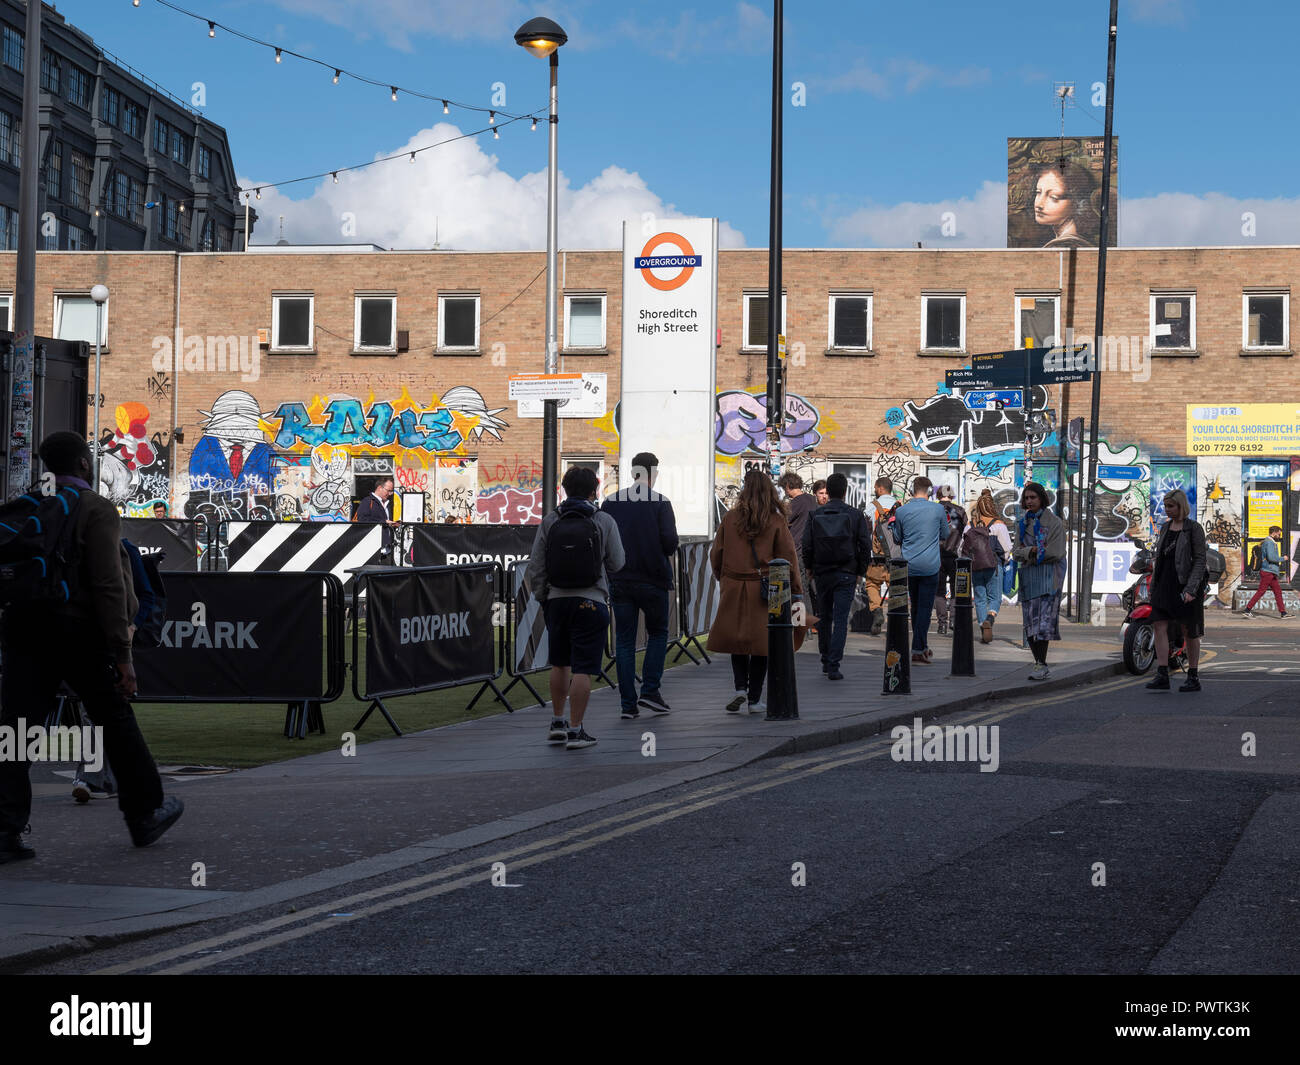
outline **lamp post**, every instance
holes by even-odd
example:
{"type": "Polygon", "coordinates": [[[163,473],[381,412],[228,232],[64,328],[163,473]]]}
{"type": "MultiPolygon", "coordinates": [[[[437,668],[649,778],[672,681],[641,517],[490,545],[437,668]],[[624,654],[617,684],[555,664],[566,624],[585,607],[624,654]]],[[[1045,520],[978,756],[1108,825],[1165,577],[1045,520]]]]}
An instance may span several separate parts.
{"type": "Polygon", "coordinates": [[[93,490],[98,491],[100,482],[100,451],[99,447],[100,425],[102,320],[104,305],[109,296],[109,289],[102,284],[97,284],[91,288],[90,295],[96,306],[96,329],[95,344],[96,350],[95,373],[93,448],[93,490]]]}
{"type": "MultiPolygon", "coordinates": [[[[552,374],[558,373],[558,314],[556,284],[557,264],[557,201],[558,195],[557,134],[558,123],[557,104],[558,49],[567,42],[567,35],[557,23],[544,17],[536,17],[525,23],[515,34],[514,41],[531,54],[540,58],[549,57],[550,77],[546,287],[546,334],[545,373],[552,374]]],[[[543,448],[543,516],[555,507],[557,479],[558,417],[556,400],[545,400],[544,405],[543,448]]]]}

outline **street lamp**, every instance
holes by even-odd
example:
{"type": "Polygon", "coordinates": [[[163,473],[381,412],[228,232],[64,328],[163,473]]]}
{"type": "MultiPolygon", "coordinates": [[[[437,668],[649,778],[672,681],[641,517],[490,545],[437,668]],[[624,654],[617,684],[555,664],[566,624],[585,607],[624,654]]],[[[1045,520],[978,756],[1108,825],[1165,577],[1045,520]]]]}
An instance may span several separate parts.
{"type": "Polygon", "coordinates": [[[90,296],[96,305],[96,345],[93,448],[93,480],[92,489],[98,492],[100,481],[100,454],[99,441],[100,429],[101,367],[102,319],[104,306],[109,296],[109,289],[100,283],[91,288],[90,296]]]}
{"type": "MultiPolygon", "coordinates": [[[[536,17],[525,23],[515,34],[515,42],[531,54],[540,58],[549,57],[550,77],[547,236],[546,283],[546,338],[545,373],[552,374],[558,373],[558,314],[556,284],[557,264],[557,199],[558,195],[557,136],[558,119],[557,104],[558,50],[568,40],[567,35],[557,23],[544,17],[536,17]]],[[[544,405],[543,450],[543,515],[554,509],[557,489],[557,447],[558,425],[557,400],[545,400],[544,405]]]]}

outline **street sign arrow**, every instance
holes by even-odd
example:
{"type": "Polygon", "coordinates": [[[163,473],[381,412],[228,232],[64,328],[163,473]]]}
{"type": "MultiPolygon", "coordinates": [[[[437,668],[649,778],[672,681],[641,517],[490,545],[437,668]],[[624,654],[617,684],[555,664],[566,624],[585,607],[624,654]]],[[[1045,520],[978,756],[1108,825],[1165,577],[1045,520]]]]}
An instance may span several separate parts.
{"type": "Polygon", "coordinates": [[[1114,481],[1138,481],[1143,479],[1143,467],[1123,465],[1098,465],[1097,476],[1099,480],[1114,481]]]}
{"type": "Polygon", "coordinates": [[[964,392],[963,399],[965,406],[972,410],[982,410],[987,409],[991,406],[995,408],[1018,409],[1023,408],[1023,394],[1021,390],[1009,389],[1007,390],[977,391],[969,390],[964,392]]]}

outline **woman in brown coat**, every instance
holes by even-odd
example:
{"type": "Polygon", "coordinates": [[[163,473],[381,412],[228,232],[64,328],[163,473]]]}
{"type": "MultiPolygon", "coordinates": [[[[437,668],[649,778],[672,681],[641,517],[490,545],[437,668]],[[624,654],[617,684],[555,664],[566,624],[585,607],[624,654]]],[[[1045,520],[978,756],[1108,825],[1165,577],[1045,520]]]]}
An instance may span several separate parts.
{"type": "Polygon", "coordinates": [[[710,555],[712,570],[721,587],[719,607],[708,637],[709,650],[730,654],[736,691],[726,709],[737,714],[747,704],[750,713],[765,712],[766,706],[760,699],[767,669],[767,604],[760,599],[760,581],[771,558],[782,558],[791,562],[792,593],[802,595],[802,585],[795,547],[783,505],[770,478],[758,470],[747,472],[737,504],[727,513],[718,530],[710,555]]]}

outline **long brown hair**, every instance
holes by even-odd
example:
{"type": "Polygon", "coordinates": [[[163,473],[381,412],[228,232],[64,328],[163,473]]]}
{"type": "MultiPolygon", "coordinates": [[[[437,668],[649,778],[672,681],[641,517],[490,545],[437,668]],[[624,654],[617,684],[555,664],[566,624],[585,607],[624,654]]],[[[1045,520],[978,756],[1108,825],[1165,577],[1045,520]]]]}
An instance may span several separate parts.
{"type": "Polygon", "coordinates": [[[773,516],[786,517],[787,511],[784,503],[780,500],[770,477],[758,470],[750,470],[745,476],[740,496],[735,508],[738,515],[738,526],[741,533],[746,539],[754,539],[761,535],[773,516]]]}
{"type": "Polygon", "coordinates": [[[981,493],[973,507],[973,516],[984,525],[990,525],[999,518],[995,501],[990,490],[986,488],[981,493]]]}

